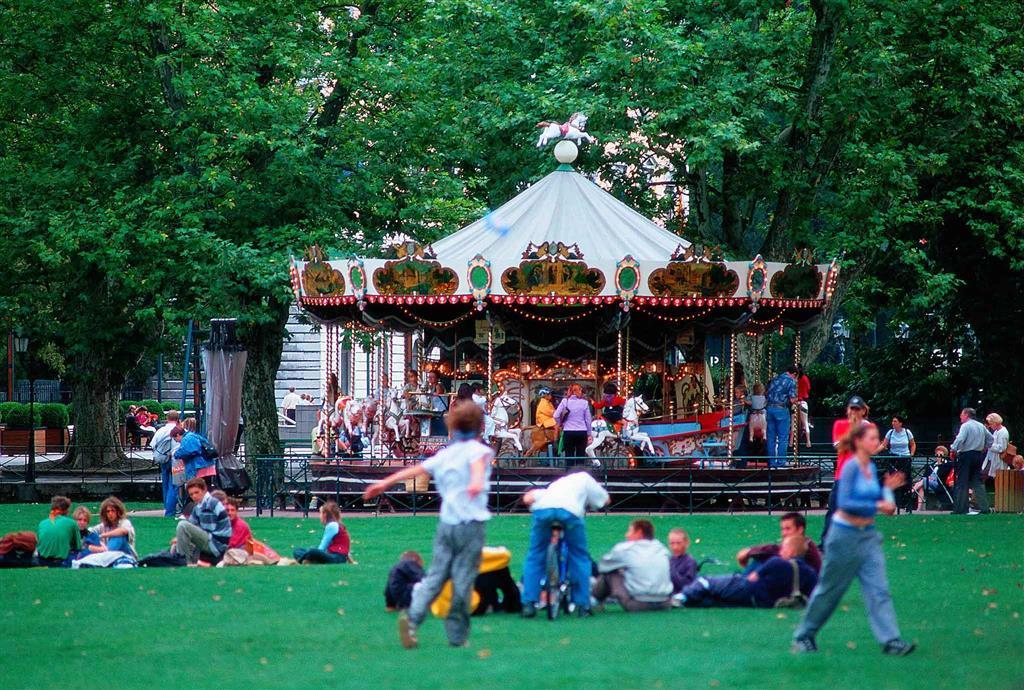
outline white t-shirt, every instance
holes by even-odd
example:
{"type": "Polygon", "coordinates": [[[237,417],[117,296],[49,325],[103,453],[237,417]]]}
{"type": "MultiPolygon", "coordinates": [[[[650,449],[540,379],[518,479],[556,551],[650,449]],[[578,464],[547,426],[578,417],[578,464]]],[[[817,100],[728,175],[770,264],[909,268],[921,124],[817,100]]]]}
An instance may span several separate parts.
{"type": "Polygon", "coordinates": [[[441,523],[454,525],[476,521],[487,521],[491,516],[488,507],[489,480],[494,452],[491,448],[476,440],[455,441],[422,463],[423,468],[433,476],[435,486],[442,499],[440,514],[441,523]],[[483,490],[475,497],[470,497],[467,490],[471,480],[471,462],[483,458],[485,465],[483,490]]]}
{"type": "Polygon", "coordinates": [[[531,507],[531,512],[546,509],[562,509],[582,518],[587,510],[596,510],[602,508],[608,501],[609,495],[605,489],[589,474],[585,472],[575,472],[553,482],[545,489],[535,490],[536,499],[531,507]]]}
{"type": "Polygon", "coordinates": [[[906,457],[911,455],[910,442],[915,438],[910,430],[905,427],[900,432],[890,429],[885,436],[889,443],[889,448],[893,455],[906,457]]]}
{"type": "Polygon", "coordinates": [[[283,410],[294,410],[298,404],[301,404],[302,400],[301,396],[293,392],[289,392],[283,398],[281,406],[283,410]]]}

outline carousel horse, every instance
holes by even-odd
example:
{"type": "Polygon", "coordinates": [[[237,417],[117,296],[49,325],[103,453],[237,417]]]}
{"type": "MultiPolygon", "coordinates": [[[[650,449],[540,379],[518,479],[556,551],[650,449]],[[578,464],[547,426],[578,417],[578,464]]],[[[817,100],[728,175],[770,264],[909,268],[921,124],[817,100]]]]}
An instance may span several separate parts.
{"type": "Polygon", "coordinates": [[[591,428],[593,440],[585,449],[586,454],[592,458],[596,458],[595,450],[607,441],[607,440],[617,438],[614,428],[605,420],[601,418],[595,418],[592,422],[591,428]]]}
{"type": "Polygon", "coordinates": [[[544,146],[551,141],[563,139],[571,141],[585,141],[592,144],[597,144],[597,139],[586,132],[587,116],[578,112],[573,114],[566,123],[549,122],[545,121],[539,122],[535,127],[543,129],[537,144],[538,149],[544,146]]]}
{"type": "Polygon", "coordinates": [[[518,408],[518,402],[507,393],[503,391],[492,403],[490,416],[493,420],[494,428],[490,439],[510,439],[518,452],[522,453],[523,449],[520,437],[520,430],[511,428],[509,410],[518,408]]]}
{"type": "Polygon", "coordinates": [[[637,395],[627,400],[623,408],[623,424],[622,439],[645,448],[652,456],[655,452],[653,444],[649,435],[639,430],[639,416],[649,412],[649,407],[643,400],[642,395],[637,395]]]}
{"type": "Polygon", "coordinates": [[[545,428],[535,425],[522,428],[521,431],[530,431],[529,442],[531,447],[523,453],[523,457],[532,457],[545,452],[549,444],[557,443],[558,439],[557,432],[555,427],[545,428]]]}

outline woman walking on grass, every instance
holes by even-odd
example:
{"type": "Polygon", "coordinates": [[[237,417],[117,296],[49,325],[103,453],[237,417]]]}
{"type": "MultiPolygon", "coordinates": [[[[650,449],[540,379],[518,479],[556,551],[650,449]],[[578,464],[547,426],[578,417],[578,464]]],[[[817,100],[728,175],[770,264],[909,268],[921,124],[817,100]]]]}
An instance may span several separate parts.
{"type": "Polygon", "coordinates": [[[872,457],[880,447],[878,427],[861,424],[851,430],[847,439],[854,455],[843,467],[837,499],[837,507],[827,539],[824,563],[819,582],[813,592],[802,620],[794,635],[793,652],[817,652],[815,635],[828,620],[855,577],[860,581],[872,631],[887,655],[904,656],[913,652],[915,645],[901,639],[887,581],[881,535],[875,528],[875,514],[892,515],[896,509],[892,492],[907,481],[902,473],[887,474],[881,484],[872,457]]]}

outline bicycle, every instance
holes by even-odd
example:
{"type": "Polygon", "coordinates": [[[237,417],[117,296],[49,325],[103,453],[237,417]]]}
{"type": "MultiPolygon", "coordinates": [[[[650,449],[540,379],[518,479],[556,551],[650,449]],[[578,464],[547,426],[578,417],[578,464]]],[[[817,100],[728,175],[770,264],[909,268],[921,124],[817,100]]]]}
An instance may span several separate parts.
{"type": "Polygon", "coordinates": [[[568,577],[568,546],[564,539],[564,525],[559,522],[553,522],[551,526],[551,537],[547,550],[545,570],[545,586],[544,591],[547,602],[547,616],[549,620],[555,620],[561,612],[570,613],[573,607],[571,603],[571,583],[568,577]]]}

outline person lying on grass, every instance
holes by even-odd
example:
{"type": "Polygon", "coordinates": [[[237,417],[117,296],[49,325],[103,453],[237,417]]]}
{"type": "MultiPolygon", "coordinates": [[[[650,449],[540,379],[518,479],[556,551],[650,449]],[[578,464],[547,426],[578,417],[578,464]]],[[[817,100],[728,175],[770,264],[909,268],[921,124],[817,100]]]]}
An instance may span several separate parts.
{"type": "Polygon", "coordinates": [[[183,556],[190,567],[198,565],[201,557],[205,563],[217,563],[226,551],[231,535],[231,524],[226,510],[222,503],[207,491],[206,481],[202,478],[196,477],[187,482],[185,487],[194,506],[186,521],[182,520],[177,523],[176,536],[171,542],[172,551],[183,556]]]}
{"type": "Polygon", "coordinates": [[[630,612],[661,610],[671,608],[672,581],[670,575],[669,553],[665,546],[654,538],[654,527],[650,521],[641,519],[632,521],[625,535],[626,541],[619,543],[608,553],[604,555],[598,564],[599,576],[592,587],[592,594],[600,605],[609,597],[615,597],[624,610],[630,612]]]}
{"type": "Polygon", "coordinates": [[[418,552],[410,550],[402,553],[399,561],[389,572],[384,592],[385,602],[385,611],[407,610],[411,603],[412,592],[416,584],[424,578],[423,559],[418,552]]]}
{"type": "Polygon", "coordinates": [[[728,575],[708,578],[700,577],[683,589],[680,598],[685,607],[740,607],[773,608],[779,600],[793,595],[794,569],[792,564],[796,564],[799,592],[806,597],[810,595],[818,579],[817,574],[803,559],[807,551],[807,540],[806,536],[792,535],[784,540],[777,555],[769,559],[749,573],[728,575]]]}
{"type": "Polygon", "coordinates": [[[325,528],[319,546],[312,548],[295,548],[294,557],[296,561],[302,564],[338,564],[350,562],[350,537],[341,519],[341,513],[338,504],[334,501],[327,501],[320,508],[320,519],[325,528]]]}
{"type": "Polygon", "coordinates": [[[425,619],[430,605],[441,591],[447,580],[452,579],[452,598],[445,625],[450,646],[461,647],[467,645],[470,626],[470,605],[473,586],[478,573],[485,539],[485,523],[491,516],[488,507],[489,474],[494,451],[480,441],[483,424],[483,411],[470,402],[459,402],[452,406],[447,418],[451,443],[423,463],[403,469],[368,487],[363,498],[369,500],[379,496],[394,484],[430,474],[441,499],[440,519],[434,539],[432,563],[424,579],[414,588],[409,610],[399,615],[399,635],[404,648],[412,648],[418,645],[417,629],[425,619]]]}
{"type": "MultiPolygon", "coordinates": [[[[781,549],[781,542],[791,536],[805,537],[806,519],[800,512],[790,512],[780,516],[780,544],[766,544],[744,548],[737,553],[736,560],[739,566],[744,569],[744,573],[751,572],[771,558],[778,555],[781,549]]],[[[808,539],[806,555],[801,558],[817,573],[820,573],[822,562],[821,552],[813,541],[808,539]]]]}

